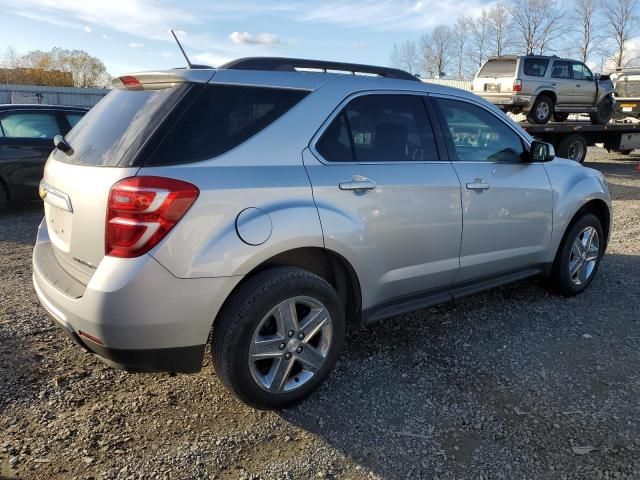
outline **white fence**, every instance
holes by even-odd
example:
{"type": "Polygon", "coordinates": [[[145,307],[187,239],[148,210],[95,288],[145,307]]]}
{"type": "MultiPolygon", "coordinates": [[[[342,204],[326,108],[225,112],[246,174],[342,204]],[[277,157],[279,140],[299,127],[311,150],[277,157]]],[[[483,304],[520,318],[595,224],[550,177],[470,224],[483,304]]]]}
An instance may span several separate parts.
{"type": "Polygon", "coordinates": [[[94,88],[59,87],[24,85],[0,84],[0,104],[39,104],[62,105],[88,107],[92,107],[103,97],[110,91],[108,89],[94,88]]]}

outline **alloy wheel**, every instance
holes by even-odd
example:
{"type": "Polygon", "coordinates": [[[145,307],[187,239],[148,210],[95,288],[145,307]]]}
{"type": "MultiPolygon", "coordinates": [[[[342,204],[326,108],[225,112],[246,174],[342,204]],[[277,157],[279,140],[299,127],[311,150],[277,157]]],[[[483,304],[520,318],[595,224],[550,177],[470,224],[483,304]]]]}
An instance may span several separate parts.
{"type": "Polygon", "coordinates": [[[599,258],[600,248],[599,236],[596,229],[591,226],[587,226],[579,233],[573,243],[569,258],[569,275],[571,280],[574,285],[581,285],[588,281],[594,271],[599,258]]]}
{"type": "Polygon", "coordinates": [[[248,352],[249,369],[254,380],[260,387],[271,393],[289,392],[307,383],[323,366],[331,346],[333,330],[331,317],[327,308],[316,299],[306,296],[298,296],[282,301],[266,314],[255,329],[248,352]]]}

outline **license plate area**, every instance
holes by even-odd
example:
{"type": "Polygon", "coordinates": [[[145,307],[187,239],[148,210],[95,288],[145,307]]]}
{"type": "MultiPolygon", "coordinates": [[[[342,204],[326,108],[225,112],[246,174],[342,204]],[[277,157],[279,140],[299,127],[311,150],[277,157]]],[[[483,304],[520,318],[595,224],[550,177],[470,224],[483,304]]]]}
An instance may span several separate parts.
{"type": "Polygon", "coordinates": [[[45,203],[45,212],[49,236],[53,244],[60,250],[65,252],[69,252],[69,248],[72,231],[72,213],[49,204],[45,203]]]}
{"type": "Polygon", "coordinates": [[[490,83],[485,85],[485,90],[489,92],[499,92],[500,90],[500,85],[498,84],[490,83]]]}

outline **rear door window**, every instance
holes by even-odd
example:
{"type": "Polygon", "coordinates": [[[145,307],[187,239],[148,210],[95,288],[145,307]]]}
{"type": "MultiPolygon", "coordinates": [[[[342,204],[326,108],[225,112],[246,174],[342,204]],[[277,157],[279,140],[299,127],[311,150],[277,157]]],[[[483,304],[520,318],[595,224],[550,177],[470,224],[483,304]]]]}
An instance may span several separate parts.
{"type": "Polygon", "coordinates": [[[150,157],[148,165],[161,165],[185,163],[212,158],[237,146],[261,131],[289,110],[310,92],[302,90],[232,85],[207,85],[171,128],[150,157]]]}
{"type": "Polygon", "coordinates": [[[426,161],[439,159],[432,128],[422,99],[415,95],[385,95],[366,95],[358,97],[351,101],[325,131],[316,145],[317,150],[326,160],[338,162],[342,161],[371,162],[426,161]]]}
{"type": "Polygon", "coordinates": [[[479,78],[487,78],[510,77],[515,75],[517,61],[514,57],[513,59],[492,59],[487,61],[483,66],[477,76],[479,78]]]}
{"type": "Polygon", "coordinates": [[[546,73],[549,62],[549,59],[527,58],[524,61],[524,74],[528,76],[544,77],[546,73]]]}
{"type": "Polygon", "coordinates": [[[551,76],[554,78],[569,79],[571,78],[570,65],[568,61],[555,61],[553,64],[551,76]]]}
{"type": "Polygon", "coordinates": [[[6,115],[0,119],[0,130],[3,136],[9,138],[51,139],[60,133],[56,112],[14,112],[6,115]]]}

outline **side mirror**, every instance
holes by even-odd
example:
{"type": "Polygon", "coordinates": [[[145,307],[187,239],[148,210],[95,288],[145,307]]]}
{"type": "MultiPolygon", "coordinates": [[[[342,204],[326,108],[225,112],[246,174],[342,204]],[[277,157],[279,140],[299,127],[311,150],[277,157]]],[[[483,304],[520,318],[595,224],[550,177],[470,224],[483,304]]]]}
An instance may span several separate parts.
{"type": "Polygon", "coordinates": [[[595,76],[594,77],[596,81],[599,81],[601,77],[601,74],[599,73],[595,73],[595,76]]]}
{"type": "Polygon", "coordinates": [[[555,151],[553,145],[549,143],[534,140],[531,145],[529,153],[529,158],[531,162],[547,162],[553,160],[555,157],[555,151]]]}

